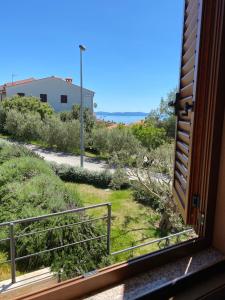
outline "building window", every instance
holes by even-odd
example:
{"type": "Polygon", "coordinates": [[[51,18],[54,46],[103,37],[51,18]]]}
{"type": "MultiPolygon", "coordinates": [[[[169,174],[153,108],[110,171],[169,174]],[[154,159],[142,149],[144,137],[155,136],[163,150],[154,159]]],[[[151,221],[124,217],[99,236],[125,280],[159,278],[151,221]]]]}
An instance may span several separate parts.
{"type": "Polygon", "coordinates": [[[61,95],[61,103],[67,103],[67,95],[61,95]]]}
{"type": "Polygon", "coordinates": [[[24,97],[25,95],[25,93],[18,93],[16,94],[20,97],[24,97]]]}
{"type": "Polygon", "coordinates": [[[47,102],[47,94],[40,94],[40,98],[41,102],[47,102]]]}

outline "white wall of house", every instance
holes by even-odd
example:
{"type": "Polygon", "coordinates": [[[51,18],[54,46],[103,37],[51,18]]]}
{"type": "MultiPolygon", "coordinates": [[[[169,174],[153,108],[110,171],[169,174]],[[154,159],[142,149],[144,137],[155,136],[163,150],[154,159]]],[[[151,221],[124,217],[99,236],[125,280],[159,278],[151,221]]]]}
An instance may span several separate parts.
{"type": "MultiPolygon", "coordinates": [[[[19,93],[23,93],[27,96],[32,96],[40,98],[40,94],[47,94],[47,102],[53,107],[56,112],[67,111],[71,110],[72,106],[75,104],[80,104],[80,87],[71,83],[69,83],[62,79],[54,77],[49,77],[47,78],[35,80],[31,82],[18,85],[12,86],[6,88],[6,94],[8,98],[19,93]],[[61,103],[61,95],[67,95],[67,103],[61,103]]],[[[87,89],[83,89],[84,107],[88,107],[93,114],[93,104],[94,92],[87,89]]]]}

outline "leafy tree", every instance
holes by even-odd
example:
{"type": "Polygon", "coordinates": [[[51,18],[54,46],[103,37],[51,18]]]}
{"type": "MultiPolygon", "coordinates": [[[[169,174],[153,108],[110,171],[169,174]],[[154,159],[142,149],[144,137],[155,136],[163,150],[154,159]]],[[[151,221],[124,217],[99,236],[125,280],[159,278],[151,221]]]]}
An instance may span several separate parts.
{"type": "Polygon", "coordinates": [[[65,122],[62,122],[59,117],[54,115],[49,117],[44,120],[43,125],[41,131],[41,140],[51,147],[56,147],[60,150],[67,151],[79,151],[79,134],[80,126],[79,121],[75,120],[69,120],[65,122]]]}
{"type": "Polygon", "coordinates": [[[137,151],[140,144],[133,134],[129,127],[124,126],[117,126],[119,127],[109,129],[108,142],[108,151],[110,154],[115,152],[126,151],[130,155],[134,154],[137,151]]]}
{"type": "Polygon", "coordinates": [[[169,107],[169,102],[174,101],[176,96],[177,88],[172,89],[167,95],[166,99],[162,98],[161,97],[160,107],[156,109],[151,111],[147,117],[145,122],[148,124],[149,123],[154,125],[159,128],[163,128],[165,130],[167,138],[174,138],[175,136],[175,128],[176,118],[174,115],[174,110],[170,105],[169,107]]]}
{"type": "Polygon", "coordinates": [[[13,96],[2,101],[1,105],[6,112],[7,112],[12,109],[16,110],[22,113],[27,113],[31,112],[35,113],[39,113],[42,119],[46,118],[44,117],[53,114],[53,109],[48,103],[44,103],[42,102],[37,98],[29,96],[20,97],[18,96],[13,96]]]}
{"type": "Polygon", "coordinates": [[[14,109],[10,109],[6,114],[6,119],[5,123],[4,130],[8,133],[13,137],[18,139],[19,140],[38,140],[40,137],[40,130],[42,123],[41,117],[39,113],[34,112],[28,113],[22,113],[14,109]]]}
{"type": "Polygon", "coordinates": [[[166,136],[166,132],[164,128],[159,128],[155,126],[150,122],[144,122],[146,123],[136,124],[132,125],[131,130],[132,128],[132,132],[137,139],[141,142],[142,146],[146,147],[149,150],[157,148],[159,146],[165,142],[166,136]]]}
{"type": "Polygon", "coordinates": [[[108,151],[108,147],[109,147],[108,143],[109,129],[107,128],[103,128],[97,127],[99,128],[94,128],[94,130],[92,132],[92,145],[93,149],[94,149],[99,153],[106,154],[108,151]]]}
{"type": "Polygon", "coordinates": [[[173,158],[173,144],[164,144],[156,149],[149,152],[145,150],[140,150],[138,155],[136,158],[136,166],[130,166],[127,172],[127,176],[133,179],[131,182],[134,192],[135,199],[146,205],[151,206],[154,210],[160,214],[159,230],[163,235],[172,232],[176,232],[183,229],[183,224],[176,204],[173,199],[172,192],[172,184],[173,158]]]}
{"type": "MultiPolygon", "coordinates": [[[[75,119],[76,120],[80,120],[80,105],[73,105],[72,110],[69,112],[64,112],[60,113],[60,116],[61,120],[65,122],[66,121],[75,119]]],[[[85,107],[83,111],[84,122],[85,130],[87,133],[91,133],[95,123],[95,119],[93,115],[88,108],[85,107]]]]}

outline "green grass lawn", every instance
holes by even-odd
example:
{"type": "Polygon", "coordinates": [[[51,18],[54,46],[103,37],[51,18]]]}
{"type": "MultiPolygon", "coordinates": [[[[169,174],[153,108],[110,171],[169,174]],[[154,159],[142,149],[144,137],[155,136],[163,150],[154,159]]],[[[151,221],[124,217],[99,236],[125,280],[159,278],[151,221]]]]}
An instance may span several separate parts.
{"type": "MultiPolygon", "coordinates": [[[[122,190],[116,191],[108,189],[104,189],[96,188],[90,185],[82,184],[66,183],[66,186],[71,189],[77,189],[85,206],[106,202],[112,202],[112,225],[111,240],[112,252],[143,243],[159,237],[157,228],[158,228],[159,215],[150,208],[136,202],[133,199],[131,190],[122,190]]],[[[146,246],[123,254],[116,255],[114,262],[126,260],[133,257],[159,249],[156,243],[155,245],[146,246]]],[[[106,214],[108,208],[104,207],[102,208],[94,209],[89,211],[89,214],[95,217],[106,214]]]]}
{"type": "MultiPolygon", "coordinates": [[[[161,237],[158,225],[159,225],[160,215],[149,207],[143,205],[135,201],[132,195],[132,191],[128,189],[115,191],[116,190],[98,188],[85,184],[65,183],[68,188],[73,190],[74,189],[78,192],[85,206],[97,204],[105,202],[111,202],[112,206],[112,219],[111,242],[111,252],[120,250],[156,239],[161,237]]],[[[165,241],[161,241],[160,246],[156,243],[117,255],[113,256],[112,261],[113,263],[123,261],[141,255],[158,250],[166,244],[165,241]]],[[[87,212],[93,217],[98,217],[106,214],[107,210],[106,206],[101,208],[93,209],[87,212]]],[[[194,237],[192,233],[187,235],[182,235],[178,241],[176,237],[170,240],[170,244],[175,244],[178,242],[182,242],[194,237]]]]}
{"type": "MultiPolygon", "coordinates": [[[[6,280],[11,278],[11,267],[10,263],[2,263],[4,264],[0,264],[0,281],[6,280]]],[[[0,253],[0,263],[6,260],[7,260],[7,255],[5,253],[1,252],[0,253]]],[[[17,271],[16,270],[16,275],[18,276],[24,274],[24,273],[17,271]]]]}

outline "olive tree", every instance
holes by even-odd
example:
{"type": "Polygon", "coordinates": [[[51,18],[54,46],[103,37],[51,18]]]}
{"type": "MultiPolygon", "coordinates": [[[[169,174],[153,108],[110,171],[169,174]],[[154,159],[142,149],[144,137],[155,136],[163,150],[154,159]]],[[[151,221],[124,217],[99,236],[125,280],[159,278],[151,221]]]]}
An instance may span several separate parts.
{"type": "Polygon", "coordinates": [[[178,209],[173,199],[172,192],[173,155],[173,144],[165,144],[149,152],[142,149],[136,157],[136,165],[128,167],[127,173],[130,179],[134,192],[134,196],[136,200],[150,206],[158,212],[160,213],[159,229],[163,233],[173,232],[182,230],[183,226],[181,218],[178,212],[178,209]]]}

